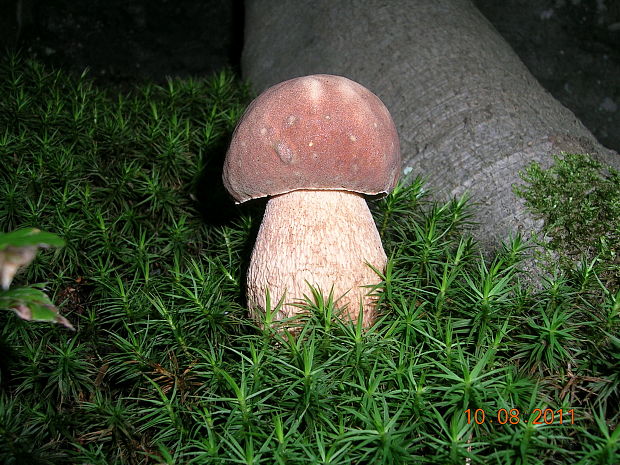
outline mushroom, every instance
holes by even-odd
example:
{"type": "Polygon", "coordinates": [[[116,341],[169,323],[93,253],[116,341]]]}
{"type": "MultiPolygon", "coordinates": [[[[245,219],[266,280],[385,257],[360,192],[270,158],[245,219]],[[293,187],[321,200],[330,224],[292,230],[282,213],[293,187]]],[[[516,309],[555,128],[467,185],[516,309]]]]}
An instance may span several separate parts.
{"type": "Polygon", "coordinates": [[[384,271],[387,260],[378,231],[363,195],[386,195],[395,186],[400,170],[400,153],[398,136],[390,114],[380,99],[363,86],[344,77],[323,74],[294,78],[269,88],[251,103],[236,127],[224,164],[223,177],[224,184],[237,203],[268,196],[269,198],[253,251],[247,275],[247,299],[251,316],[260,323],[267,307],[266,296],[268,291],[273,308],[279,301],[283,303],[274,319],[284,319],[299,314],[311,284],[325,295],[332,294],[344,317],[356,321],[362,309],[364,327],[372,326],[376,316],[376,295],[372,295],[372,286],[381,283],[380,278],[373,269],[384,271]]]}

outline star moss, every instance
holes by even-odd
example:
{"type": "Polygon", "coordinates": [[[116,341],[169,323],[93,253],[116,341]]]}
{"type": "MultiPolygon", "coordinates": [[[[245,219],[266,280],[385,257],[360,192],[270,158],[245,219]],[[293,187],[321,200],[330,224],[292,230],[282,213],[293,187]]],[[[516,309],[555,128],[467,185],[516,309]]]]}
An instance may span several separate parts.
{"type": "MultiPolygon", "coordinates": [[[[47,281],[50,297],[77,330],[23,321],[7,311],[0,315],[0,462],[33,464],[260,463],[398,464],[403,463],[614,463],[618,462],[620,386],[619,293],[592,270],[587,277],[559,269],[536,291],[521,283],[519,267],[527,248],[518,236],[499,246],[494,257],[484,259],[467,233],[469,203],[461,199],[443,204],[431,203],[419,178],[372,205],[389,260],[379,289],[382,318],[366,333],[359,324],[341,324],[331,297],[309,288],[307,321],[295,339],[268,325],[262,330],[247,316],[242,281],[260,215],[252,211],[223,209],[218,221],[203,213],[226,205],[214,193],[217,161],[248,99],[247,88],[227,71],[207,79],[173,80],[162,86],[146,84],[125,95],[98,88],[85,76],[71,77],[14,55],[0,62],[0,232],[30,226],[59,235],[66,246],[41,252],[14,285],[47,281]],[[547,424],[534,424],[534,408],[546,412],[547,424]]],[[[611,242],[615,230],[603,226],[595,234],[611,242]]]]}

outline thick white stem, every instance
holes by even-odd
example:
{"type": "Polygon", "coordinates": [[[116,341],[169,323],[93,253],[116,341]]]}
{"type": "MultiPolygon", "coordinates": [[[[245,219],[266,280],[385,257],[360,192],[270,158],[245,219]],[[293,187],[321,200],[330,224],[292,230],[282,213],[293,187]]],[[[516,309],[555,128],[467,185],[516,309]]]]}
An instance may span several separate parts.
{"type": "Polygon", "coordinates": [[[356,321],[362,307],[364,327],[372,325],[376,315],[376,296],[368,295],[374,291],[367,286],[379,284],[381,279],[368,264],[383,272],[387,261],[373,218],[363,197],[355,193],[343,191],[300,190],[277,196],[269,200],[252,255],[248,273],[248,306],[254,318],[261,321],[266,308],[266,292],[268,288],[272,309],[283,298],[284,304],[275,318],[282,319],[302,312],[299,307],[291,304],[305,302],[304,296],[312,296],[309,284],[320,289],[326,299],[332,289],[336,306],[343,310],[343,316],[356,321]]]}

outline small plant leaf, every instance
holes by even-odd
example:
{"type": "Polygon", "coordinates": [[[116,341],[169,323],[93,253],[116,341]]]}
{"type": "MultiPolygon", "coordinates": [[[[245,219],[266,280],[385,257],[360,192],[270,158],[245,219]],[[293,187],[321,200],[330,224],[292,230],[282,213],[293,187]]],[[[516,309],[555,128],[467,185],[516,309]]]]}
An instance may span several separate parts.
{"type": "Polygon", "coordinates": [[[17,248],[26,247],[60,247],[64,245],[64,240],[57,235],[34,228],[18,229],[8,233],[0,233],[0,251],[8,247],[13,247],[17,248]]]}
{"type": "Polygon", "coordinates": [[[37,250],[37,246],[16,247],[10,246],[0,250],[0,284],[3,290],[7,290],[19,268],[28,264],[33,260],[36,255],[37,250]]]}
{"type": "Polygon", "coordinates": [[[34,286],[29,287],[23,287],[0,293],[0,308],[7,308],[12,310],[22,319],[29,321],[39,321],[54,322],[66,327],[71,330],[75,330],[72,324],[63,316],[58,313],[58,309],[53,304],[43,290],[34,286]]]}
{"type": "Polygon", "coordinates": [[[64,246],[64,241],[54,234],[41,231],[35,228],[27,228],[14,231],[7,233],[0,233],[0,285],[4,291],[8,289],[15,275],[20,267],[28,265],[34,258],[39,247],[64,246]]]}

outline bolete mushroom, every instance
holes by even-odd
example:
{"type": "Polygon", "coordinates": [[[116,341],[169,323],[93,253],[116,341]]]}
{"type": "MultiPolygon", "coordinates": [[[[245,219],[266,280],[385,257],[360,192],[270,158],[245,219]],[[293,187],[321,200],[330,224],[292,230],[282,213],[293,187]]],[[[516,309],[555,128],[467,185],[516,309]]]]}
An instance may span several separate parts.
{"type": "Polygon", "coordinates": [[[266,196],[270,196],[252,255],[247,278],[247,300],[251,314],[259,323],[266,308],[266,294],[268,290],[273,307],[282,299],[283,304],[275,318],[284,319],[300,313],[299,303],[303,303],[311,285],[327,296],[331,292],[344,317],[355,321],[363,308],[363,326],[370,327],[376,316],[376,297],[369,287],[380,283],[380,278],[372,268],[383,270],[387,261],[377,229],[363,195],[386,195],[394,186],[400,173],[400,153],[398,136],[390,114],[380,99],[362,85],[343,77],[331,75],[311,75],[282,82],[268,89],[252,102],[237,125],[224,163],[223,178],[225,186],[238,203],[266,196]]]}

